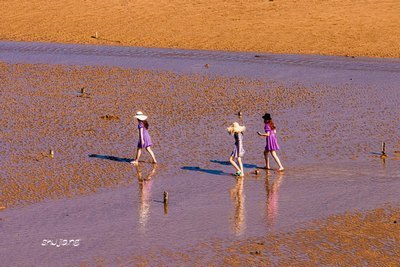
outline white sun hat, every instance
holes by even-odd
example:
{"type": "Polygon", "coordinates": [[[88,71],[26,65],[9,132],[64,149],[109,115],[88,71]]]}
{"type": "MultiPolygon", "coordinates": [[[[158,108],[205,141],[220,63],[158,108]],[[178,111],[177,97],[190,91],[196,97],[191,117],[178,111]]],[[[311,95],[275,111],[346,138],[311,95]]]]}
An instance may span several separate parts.
{"type": "Polygon", "coordinates": [[[240,133],[245,131],[246,129],[246,127],[244,126],[240,126],[239,123],[235,122],[234,122],[231,126],[227,128],[227,131],[231,134],[236,133],[240,133]]]}
{"type": "Polygon", "coordinates": [[[142,113],[141,111],[137,111],[135,117],[136,118],[139,120],[143,121],[147,119],[147,116],[142,113]]]}

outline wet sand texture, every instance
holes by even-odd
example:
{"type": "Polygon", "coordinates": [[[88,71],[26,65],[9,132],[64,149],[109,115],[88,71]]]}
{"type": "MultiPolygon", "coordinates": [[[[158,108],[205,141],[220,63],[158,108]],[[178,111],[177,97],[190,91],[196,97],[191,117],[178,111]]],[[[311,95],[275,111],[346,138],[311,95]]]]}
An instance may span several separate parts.
{"type": "Polygon", "coordinates": [[[161,264],[193,265],[248,266],[359,266],[367,265],[372,266],[397,266],[400,255],[400,240],[398,219],[400,215],[400,210],[391,206],[370,211],[349,213],[330,217],[326,220],[315,221],[308,226],[289,233],[278,233],[262,237],[249,239],[242,241],[222,241],[216,240],[209,243],[200,244],[189,249],[180,251],[165,250],[160,252],[153,252],[148,255],[127,257],[120,260],[126,264],[132,263],[148,265],[161,264]]]}
{"type": "Polygon", "coordinates": [[[147,0],[135,1],[124,0],[118,1],[81,1],[75,0],[61,1],[16,1],[6,0],[1,3],[2,18],[0,22],[0,40],[7,40],[53,42],[175,48],[239,51],[256,51],[280,53],[322,54],[379,57],[400,57],[400,20],[398,15],[400,8],[400,2],[395,0],[371,1],[336,0],[326,1],[289,0],[285,1],[182,1],[178,0],[164,1],[147,0]]]}
{"type": "MultiPolygon", "coordinates": [[[[240,78],[211,77],[196,75],[187,76],[164,72],[160,73],[147,71],[97,67],[71,67],[42,65],[2,64],[0,70],[5,82],[1,84],[3,114],[0,125],[6,130],[2,132],[3,149],[7,156],[2,158],[3,178],[0,182],[3,190],[0,202],[7,206],[40,201],[49,198],[94,192],[100,188],[130,183],[134,180],[133,175],[125,176],[133,166],[126,164],[115,164],[116,160],[125,163],[133,158],[136,147],[137,135],[134,115],[137,110],[144,110],[150,117],[150,132],[155,144],[157,156],[163,162],[168,162],[168,169],[160,167],[164,174],[177,171],[183,166],[190,166],[195,162],[204,162],[201,158],[218,158],[221,142],[209,137],[208,130],[224,128],[233,113],[245,106],[261,113],[266,105],[275,99],[280,102],[275,107],[293,107],[297,102],[322,94],[303,87],[292,88],[290,92],[296,94],[297,98],[288,98],[289,90],[272,84],[240,78]],[[198,139],[190,137],[203,135],[208,143],[200,145],[198,139]],[[111,156],[114,160],[95,160],[98,158],[111,156]],[[54,150],[54,159],[48,156],[50,150],[54,150]],[[247,95],[242,102],[236,97],[247,95]],[[80,93],[85,86],[85,94],[80,93]],[[110,177],[111,172],[117,174],[110,177]],[[231,94],[235,90],[238,94],[231,94]]],[[[312,98],[310,103],[316,102],[312,98]]]]}
{"type": "MultiPolygon", "coordinates": [[[[39,202],[49,198],[56,198],[90,193],[102,188],[131,183],[134,178],[128,161],[133,157],[136,149],[137,135],[134,114],[139,109],[149,115],[150,129],[157,157],[161,163],[159,172],[166,176],[173,174],[186,173],[181,166],[201,166],[203,171],[216,168],[210,160],[225,158],[230,153],[232,142],[224,129],[238,118],[236,114],[241,109],[244,113],[244,121],[248,129],[263,130],[259,115],[269,110],[279,118],[279,137],[285,148],[281,153],[284,162],[290,162],[294,166],[304,163],[327,162],[373,157],[372,152],[380,152],[380,142],[386,139],[391,148],[388,153],[393,155],[394,144],[398,142],[399,92],[394,88],[356,88],[345,86],[339,88],[322,86],[306,87],[300,85],[287,87],[271,82],[234,77],[225,77],[201,75],[182,75],[166,72],[156,72],[115,68],[10,64],[0,64],[2,115],[0,119],[2,143],[1,176],[0,185],[2,189],[0,204],[7,207],[15,205],[39,202]],[[54,158],[47,157],[50,150],[54,150],[54,158]],[[98,160],[105,156],[111,157],[115,160],[98,160]],[[81,90],[84,86],[87,97],[82,97],[81,90]],[[307,119],[293,119],[293,113],[299,118],[307,119]]],[[[246,161],[263,164],[259,154],[264,142],[248,133],[246,161]]]]}
{"type": "Polygon", "coordinates": [[[374,87],[355,82],[332,86],[281,85],[273,81],[202,74],[179,74],[163,71],[149,71],[119,68],[20,64],[0,63],[1,114],[0,119],[0,189],[1,222],[7,240],[15,240],[1,251],[10,265],[15,257],[22,263],[42,265],[56,261],[61,265],[82,263],[104,265],[147,263],[151,265],[177,263],[244,265],[293,264],[306,265],[310,262],[326,264],[357,265],[362,260],[368,263],[378,261],[390,266],[398,257],[398,219],[398,207],[374,211],[364,218],[361,213],[334,217],[294,233],[272,235],[273,223],[290,226],[307,220],[360,207],[372,209],[385,203],[397,203],[399,143],[400,92],[393,81],[374,87]],[[281,185],[276,173],[263,171],[259,178],[249,175],[242,183],[233,179],[226,161],[233,144],[225,129],[236,119],[247,126],[245,163],[253,170],[258,165],[262,166],[262,149],[266,141],[258,138],[255,133],[263,128],[260,117],[267,109],[276,119],[282,149],[280,155],[288,170],[284,176],[287,185],[281,185]],[[159,164],[151,181],[141,181],[152,171],[149,157],[144,154],[141,171],[127,163],[134,155],[137,139],[136,125],[133,116],[138,109],[149,115],[150,130],[159,164]],[[82,247],[70,257],[65,257],[66,250],[43,250],[39,240],[47,237],[82,238],[82,247]],[[164,190],[170,192],[170,212],[165,216],[161,201],[164,190]],[[386,141],[388,157],[386,163],[379,158],[381,140],[386,141]],[[180,236],[177,244],[185,249],[171,248],[171,241],[180,236]],[[236,116],[240,109],[243,113],[243,122],[236,116]],[[200,246],[193,241],[203,237],[200,246]],[[249,240],[248,236],[258,236],[257,240],[249,240]],[[242,242],[231,241],[233,235],[242,242]],[[220,241],[209,240],[218,235],[220,241]],[[50,150],[54,150],[54,157],[50,158],[50,150]],[[159,250],[167,245],[171,250],[159,250]],[[262,183],[271,179],[271,185],[262,183]],[[277,191],[280,186],[279,205],[277,191]],[[253,222],[263,220],[259,226],[253,222]],[[170,237],[164,241],[160,236],[170,237]]]}

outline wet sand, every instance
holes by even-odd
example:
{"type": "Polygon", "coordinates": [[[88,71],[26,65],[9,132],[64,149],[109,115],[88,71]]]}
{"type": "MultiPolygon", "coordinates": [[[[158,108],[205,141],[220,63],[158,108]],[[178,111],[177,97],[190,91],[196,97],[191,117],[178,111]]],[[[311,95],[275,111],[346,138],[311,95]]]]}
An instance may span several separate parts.
{"type": "Polygon", "coordinates": [[[398,17],[400,3],[395,0],[371,1],[337,0],[325,1],[288,0],[262,1],[182,1],[178,0],[160,1],[132,1],[128,0],[114,1],[86,1],[70,0],[61,2],[51,1],[14,1],[8,0],[1,3],[2,17],[0,24],[0,40],[93,44],[214,50],[307,54],[339,55],[400,58],[400,21],[398,17]],[[91,38],[98,32],[98,38],[91,38]]]}
{"type": "MultiPolygon", "coordinates": [[[[289,233],[279,233],[256,238],[251,238],[244,241],[229,242],[217,240],[209,243],[204,243],[178,252],[165,249],[143,257],[133,256],[121,261],[122,264],[130,264],[155,265],[167,262],[172,265],[210,265],[233,266],[308,266],[313,265],[358,266],[365,265],[396,266],[400,255],[399,242],[399,222],[400,212],[398,208],[386,207],[367,212],[360,212],[348,213],[338,216],[331,216],[326,220],[313,222],[305,227],[289,233]]],[[[103,263],[107,263],[107,259],[102,259],[103,263]]]]}
{"type": "Polygon", "coordinates": [[[398,216],[400,146],[398,125],[400,93],[396,88],[400,78],[395,68],[384,69],[386,62],[372,62],[375,72],[362,62],[343,70],[329,66],[318,70],[317,66],[274,66],[295,74],[289,84],[284,82],[286,76],[273,71],[258,62],[241,63],[245,70],[242,76],[229,73],[222,63],[214,71],[214,65],[207,70],[193,58],[174,62],[178,65],[187,66],[198,64],[203,67],[173,72],[160,69],[136,69],[128,66],[80,65],[52,65],[63,56],[49,57],[49,64],[23,64],[15,62],[19,58],[8,55],[0,65],[2,114],[0,118],[1,136],[0,204],[6,208],[0,212],[2,234],[0,255],[6,264],[39,265],[55,262],[60,266],[86,264],[109,265],[143,263],[153,264],[184,263],[259,264],[288,264],[308,259],[318,264],[330,263],[339,255],[339,264],[354,264],[353,257],[340,249],[353,250],[369,264],[379,260],[388,264],[398,258],[398,227],[393,222],[398,216]],[[255,134],[263,128],[260,116],[267,110],[272,113],[278,127],[278,136],[282,149],[280,156],[287,169],[284,175],[262,169],[260,175],[250,174],[257,167],[263,166],[262,152],[265,141],[255,134]],[[245,136],[245,168],[249,173],[244,180],[236,180],[227,161],[233,142],[224,129],[234,120],[240,120],[236,115],[239,110],[244,111],[243,121],[248,129],[245,136]],[[137,109],[148,114],[155,153],[160,163],[154,169],[147,154],[139,170],[127,162],[134,156],[137,134],[133,116],[137,109]],[[42,239],[82,239],[78,247],[41,246],[42,239]],[[379,155],[381,140],[386,141],[389,157],[383,161],[379,155]],[[164,190],[171,195],[167,211],[161,202],[164,190]],[[345,239],[346,233],[355,231],[355,226],[360,226],[358,235],[345,239]],[[250,76],[251,70],[262,67],[268,70],[250,76]],[[54,150],[54,158],[47,157],[50,149],[54,150]],[[302,73],[308,73],[306,84],[303,80],[302,73]],[[345,247],[340,247],[335,238],[339,238],[345,247]],[[330,258],[324,251],[333,252],[330,258]],[[379,259],[375,247],[379,248],[379,259]],[[79,93],[85,88],[85,95],[79,93]],[[294,247],[300,241],[302,246],[294,247]]]}

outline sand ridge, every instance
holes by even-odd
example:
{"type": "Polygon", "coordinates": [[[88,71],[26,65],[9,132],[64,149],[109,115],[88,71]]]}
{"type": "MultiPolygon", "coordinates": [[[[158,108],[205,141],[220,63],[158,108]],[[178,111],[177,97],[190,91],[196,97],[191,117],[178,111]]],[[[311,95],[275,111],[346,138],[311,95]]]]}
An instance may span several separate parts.
{"type": "Polygon", "coordinates": [[[312,1],[301,0],[273,1],[185,1],[180,0],[162,1],[147,0],[133,1],[128,0],[112,1],[81,1],[75,0],[61,1],[12,1],[8,0],[1,3],[2,17],[0,24],[0,40],[7,40],[116,45],[235,51],[257,51],[261,52],[340,55],[379,57],[400,57],[400,20],[398,16],[400,9],[400,2],[395,0],[373,1],[350,0],[312,1]],[[97,40],[90,37],[98,33],[97,40]]]}

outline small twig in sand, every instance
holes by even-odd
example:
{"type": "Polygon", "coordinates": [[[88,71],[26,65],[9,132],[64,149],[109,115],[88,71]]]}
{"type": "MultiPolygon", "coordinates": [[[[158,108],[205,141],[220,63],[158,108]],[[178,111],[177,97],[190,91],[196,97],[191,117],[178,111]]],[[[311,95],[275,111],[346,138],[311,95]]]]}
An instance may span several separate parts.
{"type": "Polygon", "coordinates": [[[382,147],[381,152],[381,156],[383,157],[387,157],[386,150],[386,146],[385,142],[382,142],[381,147],[382,147]]]}
{"type": "Polygon", "coordinates": [[[110,115],[106,114],[108,115],[101,116],[101,119],[112,120],[119,120],[119,117],[118,116],[110,115]]]}
{"type": "Polygon", "coordinates": [[[87,94],[86,89],[87,88],[83,87],[80,89],[80,95],[78,95],[78,97],[85,98],[91,98],[90,92],[89,94],[88,92],[87,94]]]}
{"type": "Polygon", "coordinates": [[[168,204],[168,192],[164,191],[164,204],[168,204]]]}

